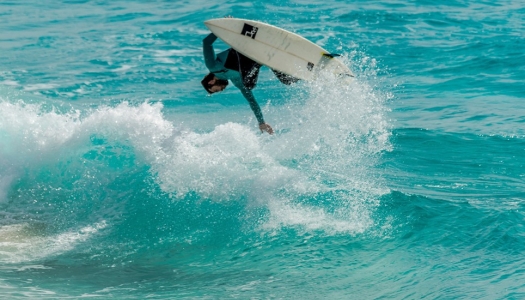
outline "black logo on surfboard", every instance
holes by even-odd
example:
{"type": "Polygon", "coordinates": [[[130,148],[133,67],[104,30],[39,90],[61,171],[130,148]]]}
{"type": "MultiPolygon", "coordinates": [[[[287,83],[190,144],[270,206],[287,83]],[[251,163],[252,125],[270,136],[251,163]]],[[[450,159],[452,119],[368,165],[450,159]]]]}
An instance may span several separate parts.
{"type": "Polygon", "coordinates": [[[308,70],[311,71],[313,70],[314,66],[314,64],[310,62],[308,62],[307,67],[308,70]]]}
{"type": "Polygon", "coordinates": [[[250,37],[253,39],[255,39],[258,29],[259,28],[245,23],[241,32],[242,35],[250,37]]]}

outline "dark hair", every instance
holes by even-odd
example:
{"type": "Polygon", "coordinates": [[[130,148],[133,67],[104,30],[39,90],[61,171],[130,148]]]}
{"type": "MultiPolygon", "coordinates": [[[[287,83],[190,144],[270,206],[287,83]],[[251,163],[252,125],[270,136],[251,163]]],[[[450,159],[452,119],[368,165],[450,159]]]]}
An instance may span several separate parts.
{"type": "Polygon", "coordinates": [[[227,86],[228,84],[228,80],[217,79],[215,83],[216,84],[209,84],[209,81],[213,80],[215,78],[215,74],[211,73],[209,73],[209,74],[205,76],[201,82],[202,85],[206,91],[210,94],[214,93],[209,90],[215,85],[222,85],[227,86]]]}

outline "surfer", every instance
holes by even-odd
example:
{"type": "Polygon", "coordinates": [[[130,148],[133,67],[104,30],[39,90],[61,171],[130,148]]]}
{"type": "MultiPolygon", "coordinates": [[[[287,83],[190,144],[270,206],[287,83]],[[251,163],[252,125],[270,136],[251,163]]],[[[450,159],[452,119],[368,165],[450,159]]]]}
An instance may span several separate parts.
{"type": "Polygon", "coordinates": [[[271,126],[264,121],[263,115],[259,105],[256,100],[251,90],[256,86],[259,72],[261,65],[257,63],[231,48],[216,55],[214,50],[213,45],[217,38],[216,34],[210,33],[207,37],[203,39],[203,53],[206,66],[210,72],[201,82],[206,91],[210,94],[222,91],[226,88],[229,80],[239,89],[248,102],[259,124],[259,128],[262,132],[266,132],[270,134],[274,132],[271,126]]]}

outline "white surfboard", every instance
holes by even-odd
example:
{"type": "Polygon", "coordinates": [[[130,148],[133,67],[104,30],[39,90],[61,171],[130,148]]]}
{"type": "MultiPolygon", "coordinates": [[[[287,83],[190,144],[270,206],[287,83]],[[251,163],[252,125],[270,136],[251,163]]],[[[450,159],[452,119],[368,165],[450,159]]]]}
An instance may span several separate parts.
{"type": "Polygon", "coordinates": [[[307,80],[314,80],[320,70],[326,70],[337,75],[347,77],[354,77],[349,68],[323,48],[296,34],[280,28],[261,22],[243,19],[231,18],[220,18],[205,21],[205,25],[219,38],[234,49],[253,60],[270,68],[300,79],[307,80]]]}

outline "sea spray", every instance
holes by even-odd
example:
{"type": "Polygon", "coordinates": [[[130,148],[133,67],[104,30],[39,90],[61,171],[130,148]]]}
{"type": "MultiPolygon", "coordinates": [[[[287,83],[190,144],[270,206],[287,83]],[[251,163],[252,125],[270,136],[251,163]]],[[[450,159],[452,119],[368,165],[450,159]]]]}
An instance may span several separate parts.
{"type": "Polygon", "coordinates": [[[390,137],[390,130],[385,103],[388,99],[383,91],[374,89],[360,78],[336,78],[331,74],[321,73],[317,81],[299,84],[298,88],[305,91],[302,95],[303,99],[295,99],[287,106],[288,113],[278,125],[288,129],[273,139],[265,140],[264,150],[270,153],[284,165],[296,171],[309,180],[301,185],[311,187],[296,193],[286,187],[287,193],[281,193],[273,197],[268,207],[272,213],[267,227],[284,226],[303,226],[308,230],[323,230],[330,232],[362,233],[374,223],[370,216],[379,202],[379,198],[389,191],[384,186],[376,167],[382,152],[391,150],[390,137]]]}

